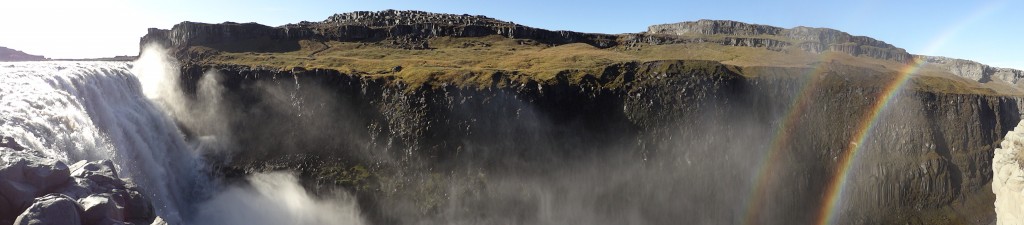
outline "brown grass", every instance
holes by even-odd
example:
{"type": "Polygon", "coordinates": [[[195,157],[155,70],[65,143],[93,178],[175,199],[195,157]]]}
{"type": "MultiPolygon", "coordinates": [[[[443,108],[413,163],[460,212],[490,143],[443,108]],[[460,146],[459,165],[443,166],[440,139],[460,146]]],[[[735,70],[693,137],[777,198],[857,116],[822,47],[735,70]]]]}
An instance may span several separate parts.
{"type": "MultiPolygon", "coordinates": [[[[571,71],[580,74],[599,74],[607,65],[625,62],[641,62],[661,60],[710,60],[741,67],[778,67],[811,68],[822,63],[841,64],[895,74],[906,66],[900,63],[831,52],[820,54],[807,53],[793,47],[779,51],[774,51],[762,48],[726,46],[707,42],[686,44],[624,46],[602,49],[580,43],[552,46],[541,44],[531,40],[511,39],[499,36],[461,38],[443,37],[428,39],[431,49],[415,50],[394,48],[378,43],[350,42],[320,42],[304,40],[297,43],[285,43],[283,47],[259,43],[260,48],[277,50],[292,48],[297,44],[297,50],[281,52],[239,52],[235,45],[223,50],[206,59],[204,63],[216,65],[230,64],[267,67],[288,70],[295,67],[331,69],[345,73],[366,76],[394,76],[414,86],[426,84],[443,83],[465,86],[476,86],[490,83],[490,75],[499,72],[516,75],[513,79],[551,80],[558,72],[571,71]],[[400,66],[401,70],[395,71],[400,66]]],[[[1003,94],[1016,89],[995,85],[984,85],[964,79],[940,70],[925,68],[914,77],[912,82],[917,89],[938,92],[984,94],[1003,94]]],[[[755,73],[745,73],[744,76],[760,76],[755,73]]],[[[707,36],[711,39],[725,37],[707,36]]]]}

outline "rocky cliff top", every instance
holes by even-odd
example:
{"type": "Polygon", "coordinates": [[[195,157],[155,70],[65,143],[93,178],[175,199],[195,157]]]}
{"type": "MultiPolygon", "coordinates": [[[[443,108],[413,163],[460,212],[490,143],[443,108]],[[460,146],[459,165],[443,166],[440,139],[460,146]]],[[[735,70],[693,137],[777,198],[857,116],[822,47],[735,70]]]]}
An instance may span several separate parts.
{"type": "Polygon", "coordinates": [[[1011,84],[1017,84],[1024,75],[1024,71],[1015,69],[994,67],[977,62],[969,60],[935,56],[914,55],[918,58],[928,63],[944,69],[953,74],[979,82],[986,83],[991,81],[1004,82],[1011,84]]]}
{"type": "Polygon", "coordinates": [[[779,27],[765,25],[753,24],[727,20],[699,20],[697,21],[655,25],[649,27],[647,32],[653,34],[669,34],[682,36],[707,35],[754,36],[769,36],[791,42],[806,51],[817,53],[828,51],[842,52],[856,56],[864,56],[907,63],[913,57],[903,49],[869,37],[852,35],[838,30],[826,28],[798,27],[788,29],[779,27]]]}
{"type": "Polygon", "coordinates": [[[28,54],[24,52],[18,50],[12,49],[6,47],[0,46],[0,61],[39,61],[46,60],[48,59],[42,56],[28,54]]]}
{"type": "Polygon", "coordinates": [[[371,27],[377,28],[382,27],[389,27],[401,25],[430,24],[457,25],[465,26],[467,25],[486,26],[512,26],[516,24],[480,15],[434,13],[421,11],[383,10],[385,11],[360,11],[335,14],[322,21],[321,24],[334,26],[351,25],[371,27]]]}
{"type": "MultiPolygon", "coordinates": [[[[623,34],[601,34],[546,30],[521,25],[484,16],[435,13],[416,11],[385,10],[377,12],[364,11],[336,14],[320,22],[302,22],[273,27],[252,23],[230,23],[213,24],[182,22],[168,30],[152,28],[141,40],[143,47],[150,43],[158,43],[169,48],[182,63],[206,67],[215,66],[243,66],[291,70],[295,68],[336,70],[346,74],[394,76],[412,83],[428,81],[443,83],[461,83],[467,78],[507,72],[543,81],[564,74],[600,74],[605,67],[615,64],[667,60],[708,60],[736,66],[815,67],[823,62],[844,64],[879,71],[896,72],[913,62],[915,56],[886,42],[833,29],[805,27],[786,28],[724,20],[704,20],[650,26],[646,32],[623,34]]],[[[1022,75],[1020,71],[995,68],[950,59],[924,58],[933,64],[927,71],[933,77],[957,78],[961,77],[982,83],[1000,79],[1002,87],[980,87],[995,92],[1010,91],[1022,75]]],[[[935,79],[929,81],[933,87],[950,87],[935,79]]]]}

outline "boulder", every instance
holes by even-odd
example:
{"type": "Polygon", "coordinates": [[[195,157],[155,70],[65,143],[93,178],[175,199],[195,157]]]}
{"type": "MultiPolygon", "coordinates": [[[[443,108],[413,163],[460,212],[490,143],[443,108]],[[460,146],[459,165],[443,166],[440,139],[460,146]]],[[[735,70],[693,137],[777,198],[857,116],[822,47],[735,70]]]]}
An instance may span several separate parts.
{"type": "Polygon", "coordinates": [[[27,209],[23,213],[19,215],[15,221],[14,225],[81,225],[81,219],[80,215],[82,210],[75,201],[66,196],[58,194],[51,194],[40,198],[36,198],[34,203],[27,209]]]}
{"type": "Polygon", "coordinates": [[[13,205],[9,204],[6,198],[3,194],[0,194],[0,224],[11,224],[7,222],[4,222],[5,218],[7,220],[15,218],[18,214],[19,212],[13,205]]]}
{"type": "Polygon", "coordinates": [[[0,179],[9,180],[24,181],[24,169],[28,167],[29,163],[28,159],[22,157],[24,154],[12,154],[12,155],[5,157],[5,159],[0,161],[0,179]]]}
{"type": "MultiPolygon", "coordinates": [[[[12,159],[0,165],[0,180],[27,185],[40,191],[49,191],[70,182],[70,171],[67,165],[59,161],[40,157],[24,152],[4,152],[3,157],[6,159],[12,159]]],[[[5,186],[11,186],[0,184],[0,190],[5,186]]]]}
{"type": "Polygon", "coordinates": [[[0,140],[0,147],[4,147],[9,148],[15,151],[21,151],[25,149],[26,148],[22,146],[15,141],[13,137],[3,137],[1,142],[0,140]]]}
{"type": "Polygon", "coordinates": [[[123,222],[125,219],[124,208],[112,199],[110,194],[99,194],[97,195],[91,195],[85,198],[79,199],[78,202],[83,208],[82,219],[85,224],[109,224],[112,222],[123,222]]]}
{"type": "Polygon", "coordinates": [[[28,184],[12,180],[0,180],[0,194],[4,195],[10,207],[17,209],[23,209],[32,203],[33,199],[40,194],[38,189],[28,184]]]}
{"type": "Polygon", "coordinates": [[[153,225],[170,225],[160,217],[156,217],[152,223],[150,224],[153,225]]]}
{"type": "Polygon", "coordinates": [[[129,221],[133,222],[138,221],[148,221],[156,216],[155,211],[149,200],[136,189],[133,186],[132,188],[116,190],[113,195],[117,198],[114,199],[125,208],[124,215],[125,213],[125,221],[129,221]]]}
{"type": "Polygon", "coordinates": [[[72,177],[74,182],[69,182],[69,184],[55,191],[56,193],[60,193],[76,199],[86,197],[95,192],[102,192],[102,188],[93,181],[83,178],[72,177]]]}
{"type": "Polygon", "coordinates": [[[119,179],[113,162],[109,160],[103,160],[95,162],[89,162],[81,161],[74,164],[70,167],[72,171],[71,176],[80,178],[84,178],[96,183],[101,187],[109,189],[121,189],[125,188],[125,183],[119,179]]]}
{"type": "Polygon", "coordinates": [[[113,162],[106,160],[89,162],[81,161],[69,166],[63,162],[40,156],[34,151],[17,151],[6,148],[0,148],[0,225],[13,224],[149,224],[155,216],[154,209],[150,203],[135,187],[131,187],[124,181],[119,179],[113,162]]]}
{"type": "Polygon", "coordinates": [[[24,175],[26,182],[31,184],[41,190],[52,190],[57,187],[65,184],[71,180],[70,175],[70,171],[68,167],[64,162],[56,161],[50,164],[31,163],[24,171],[24,175]]]}

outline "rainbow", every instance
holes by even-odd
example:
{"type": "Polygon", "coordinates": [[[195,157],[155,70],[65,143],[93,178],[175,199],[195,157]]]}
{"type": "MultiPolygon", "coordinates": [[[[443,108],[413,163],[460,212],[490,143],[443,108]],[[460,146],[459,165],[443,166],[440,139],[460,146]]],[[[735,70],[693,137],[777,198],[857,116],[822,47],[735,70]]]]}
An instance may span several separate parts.
{"type": "Polygon", "coordinates": [[[859,125],[850,143],[846,148],[845,154],[841,154],[839,160],[839,166],[835,174],[826,187],[826,192],[824,196],[821,210],[818,215],[816,224],[823,225],[828,224],[832,224],[837,212],[837,206],[846,189],[850,169],[854,164],[857,155],[864,145],[867,135],[878,123],[878,119],[880,114],[897,95],[899,91],[909,79],[914,74],[923,66],[925,60],[919,60],[915,59],[898,72],[896,78],[887,85],[883,87],[880,97],[871,105],[867,114],[859,125]]]}
{"type": "MultiPolygon", "coordinates": [[[[799,88],[800,92],[792,101],[782,122],[777,129],[767,154],[758,164],[758,171],[755,177],[755,184],[748,196],[745,216],[740,224],[756,224],[759,218],[760,210],[767,193],[767,188],[769,185],[769,173],[774,171],[782,151],[781,150],[789,145],[791,138],[793,128],[809,102],[809,97],[818,84],[820,76],[824,67],[821,63],[813,69],[810,73],[806,74],[807,78],[806,82],[799,88]]],[[[820,62],[827,62],[827,60],[823,60],[820,62]]]]}
{"type": "MultiPolygon", "coordinates": [[[[853,166],[859,152],[865,143],[868,133],[877,125],[880,114],[896,96],[900,90],[907,82],[926,62],[915,58],[900,70],[894,80],[883,88],[878,99],[870,107],[853,136],[850,143],[846,148],[845,154],[841,154],[839,161],[838,168],[827,185],[820,210],[817,216],[816,224],[822,225],[833,224],[841,201],[846,190],[851,167],[853,166]]],[[[997,10],[1001,9],[1009,1],[997,1],[976,9],[972,14],[945,30],[925,48],[924,54],[931,54],[967,25],[973,23],[997,10]]]]}

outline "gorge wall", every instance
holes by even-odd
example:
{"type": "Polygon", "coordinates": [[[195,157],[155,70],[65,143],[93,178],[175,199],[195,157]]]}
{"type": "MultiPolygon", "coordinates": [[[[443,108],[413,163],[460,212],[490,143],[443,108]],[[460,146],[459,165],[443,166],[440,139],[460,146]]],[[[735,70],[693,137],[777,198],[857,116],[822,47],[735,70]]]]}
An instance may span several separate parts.
{"type": "MultiPolygon", "coordinates": [[[[227,64],[205,61],[215,51],[276,53],[294,50],[298,40],[328,40],[377,44],[386,48],[430,49],[429,36],[468,37],[492,35],[533,40],[553,46],[568,43],[582,43],[601,48],[649,44],[709,43],[780,51],[794,46],[816,54],[828,51],[904,63],[915,57],[884,42],[828,29],[798,27],[788,29],[726,21],[708,21],[652,26],[647,33],[610,35],[536,29],[478,16],[385,11],[338,14],[322,22],[306,22],[274,28],[255,24],[212,24],[182,23],[169,30],[153,29],[142,41],[170,46],[181,73],[174,81],[184,95],[175,118],[190,140],[213,140],[205,153],[222,177],[238,178],[255,173],[280,170],[298,171],[305,187],[323,195],[342,188],[355,194],[361,210],[374,224],[523,224],[626,224],[718,223],[799,224],[814,222],[838,162],[887,84],[895,79],[893,73],[833,62],[822,62],[815,67],[738,66],[703,60],[660,60],[608,63],[591,72],[575,69],[558,70],[552,78],[541,79],[506,70],[473,71],[474,87],[437,82],[415,83],[396,76],[348,74],[333,69],[300,67],[278,68],[227,64]],[[737,34],[723,38],[687,35],[737,34]]],[[[838,218],[848,224],[987,224],[994,219],[991,188],[993,149],[1020,120],[1021,99],[1013,96],[905,88],[883,109],[845,183],[847,190],[838,218]]]]}
{"type": "MultiPolygon", "coordinates": [[[[805,212],[817,210],[826,180],[835,170],[835,158],[844,151],[861,116],[874,99],[861,97],[880,87],[860,85],[841,74],[860,71],[842,67],[818,80],[768,77],[746,78],[715,62],[655,62],[609,66],[604,74],[576,83],[564,79],[552,84],[511,82],[502,74],[494,74],[493,87],[482,89],[426,86],[409,91],[393,81],[345,75],[331,70],[279,71],[232,67],[224,68],[183,67],[185,83],[197,102],[206,99],[202,85],[221,86],[227,118],[183,125],[197,134],[220,135],[208,130],[211,124],[224,123],[237,147],[221,167],[227,176],[284,169],[301,171],[309,188],[326,190],[341,186],[356,193],[369,216],[380,223],[477,221],[483,219],[553,223],[560,221],[532,211],[546,203],[510,193],[507,181],[525,179],[531,184],[550,179],[554,186],[569,185],[556,181],[582,175],[575,182],[607,189],[581,197],[632,196],[648,200],[627,204],[612,200],[594,204],[614,210],[673,208],[686,212],[635,216],[643,222],[656,223],[696,218],[700,221],[733,221],[743,213],[734,209],[748,197],[739,194],[754,186],[748,178],[761,168],[754,167],[770,150],[764,145],[778,138],[788,138],[769,190],[774,190],[761,222],[774,223],[814,220],[805,212]],[[684,193],[701,200],[700,207],[642,196],[651,190],[684,193]],[[807,95],[788,137],[779,137],[777,133],[801,95],[807,95]],[[629,84],[625,88],[608,90],[600,86],[618,80],[629,84]],[[810,81],[819,87],[807,93],[797,92],[810,81]],[[498,214],[505,210],[516,210],[517,214],[498,214]]],[[[851,187],[859,198],[850,199],[848,220],[866,223],[975,223],[992,219],[990,193],[992,148],[1009,129],[1020,120],[1019,99],[1003,97],[915,92],[907,92],[884,115],[880,127],[873,131],[851,187]],[[948,213],[951,209],[965,216],[948,213]]],[[[587,218],[613,223],[628,222],[591,214],[587,218]]],[[[539,184],[541,194],[560,189],[539,184]]],[[[760,68],[779,73],[797,73],[777,68],[760,68]]],[[[562,219],[581,217],[570,213],[562,219]]]]}

